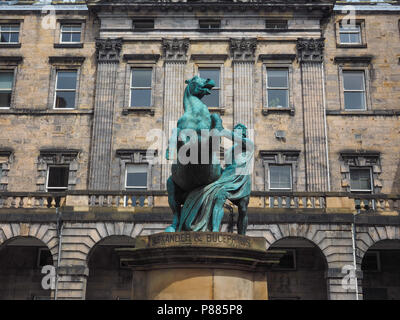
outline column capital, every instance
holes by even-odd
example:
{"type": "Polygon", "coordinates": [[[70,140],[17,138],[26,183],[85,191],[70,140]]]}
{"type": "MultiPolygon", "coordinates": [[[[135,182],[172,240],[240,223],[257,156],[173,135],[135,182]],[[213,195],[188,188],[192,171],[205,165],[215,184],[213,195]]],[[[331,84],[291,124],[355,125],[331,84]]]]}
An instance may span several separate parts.
{"type": "Polygon", "coordinates": [[[230,49],[232,58],[234,62],[254,62],[255,60],[255,53],[257,45],[257,39],[255,38],[245,38],[237,39],[231,38],[230,41],[230,49]]]}
{"type": "Polygon", "coordinates": [[[98,39],[100,38],[96,39],[96,49],[97,59],[98,63],[119,63],[120,58],[120,52],[122,48],[122,38],[117,38],[113,39],[109,38],[105,39],[98,39]]]}
{"type": "Polygon", "coordinates": [[[315,39],[311,38],[298,38],[297,41],[297,45],[298,57],[301,63],[302,62],[322,62],[323,60],[324,42],[324,38],[315,39]]]}
{"type": "Polygon", "coordinates": [[[177,39],[178,38],[170,39],[164,39],[166,38],[162,39],[162,48],[164,56],[165,61],[172,62],[186,62],[187,58],[187,52],[189,48],[190,44],[189,38],[177,39]]]}

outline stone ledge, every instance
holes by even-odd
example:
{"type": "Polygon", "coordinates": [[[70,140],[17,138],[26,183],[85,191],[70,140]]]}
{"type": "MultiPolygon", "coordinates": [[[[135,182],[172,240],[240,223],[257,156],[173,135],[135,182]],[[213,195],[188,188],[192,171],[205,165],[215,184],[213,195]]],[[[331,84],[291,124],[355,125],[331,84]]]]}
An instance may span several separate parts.
{"type": "Polygon", "coordinates": [[[288,113],[292,116],[296,115],[295,114],[295,109],[293,108],[285,108],[267,107],[269,108],[264,108],[262,109],[262,113],[265,117],[266,116],[270,113],[288,113]]]}
{"type": "Polygon", "coordinates": [[[396,110],[394,109],[392,110],[356,110],[352,111],[340,110],[326,110],[326,115],[335,116],[396,116],[400,115],[400,110],[396,110]]]}
{"type": "Polygon", "coordinates": [[[155,113],[155,108],[153,107],[125,107],[124,109],[123,107],[122,113],[123,115],[127,115],[131,113],[147,113],[154,117],[155,113]]]}
{"type": "Polygon", "coordinates": [[[82,43],[54,43],[54,48],[83,48],[84,46],[84,44],[82,43]]]}
{"type": "Polygon", "coordinates": [[[4,48],[2,49],[9,48],[21,48],[21,43],[11,43],[9,44],[5,43],[1,43],[0,46],[0,48],[4,48]]]}

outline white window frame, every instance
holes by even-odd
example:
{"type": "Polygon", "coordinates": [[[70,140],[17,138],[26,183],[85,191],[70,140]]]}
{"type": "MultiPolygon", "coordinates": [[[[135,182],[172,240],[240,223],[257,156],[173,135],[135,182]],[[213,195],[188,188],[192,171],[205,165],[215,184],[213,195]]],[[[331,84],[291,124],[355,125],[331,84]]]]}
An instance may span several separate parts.
{"type": "Polygon", "coordinates": [[[289,72],[289,68],[285,67],[268,67],[267,65],[266,70],[266,102],[267,108],[279,108],[286,109],[290,108],[290,93],[289,72]],[[287,87],[269,87],[268,84],[268,70],[284,70],[288,73],[286,73],[287,77],[287,87]],[[268,90],[286,90],[287,100],[287,106],[275,107],[269,106],[268,90]]]}
{"type": "Polygon", "coordinates": [[[358,192],[373,193],[373,189],[374,185],[373,181],[372,168],[370,167],[362,167],[350,166],[349,168],[350,192],[358,192]],[[369,170],[370,180],[371,189],[367,190],[368,189],[352,189],[351,182],[351,170],[353,169],[360,170],[364,170],[368,169],[369,170]]]}
{"type": "Polygon", "coordinates": [[[46,183],[46,191],[47,193],[49,189],[58,189],[56,190],[64,191],[68,190],[68,185],[67,183],[67,187],[51,187],[49,188],[48,185],[49,176],[50,168],[53,167],[66,167],[68,170],[68,174],[70,169],[69,166],[70,165],[49,165],[47,166],[46,183]]]}
{"type": "Polygon", "coordinates": [[[76,104],[77,90],[78,78],[79,74],[77,69],[57,69],[56,71],[55,88],[54,92],[53,109],[58,110],[74,110],[77,108],[76,104]],[[76,80],[75,89],[57,89],[58,80],[58,76],[59,72],[75,72],[76,74],[76,80]],[[57,91],[64,91],[71,92],[75,92],[74,107],[72,108],[56,108],[57,91]]]}
{"type": "Polygon", "coordinates": [[[358,45],[362,44],[362,36],[361,25],[359,24],[355,24],[355,28],[359,29],[357,30],[359,31],[345,30],[347,29],[342,27],[342,23],[340,21],[339,26],[339,42],[340,44],[349,45],[358,45]],[[358,34],[359,36],[359,42],[342,42],[341,39],[341,34],[358,34]]]}
{"type": "Polygon", "coordinates": [[[197,69],[197,71],[200,78],[200,70],[203,69],[214,69],[219,71],[219,85],[218,87],[214,87],[210,90],[218,90],[218,106],[208,106],[206,107],[217,108],[221,108],[221,94],[222,90],[221,89],[222,73],[221,66],[214,65],[214,66],[199,65],[197,69]]]}
{"type": "Polygon", "coordinates": [[[2,44],[19,44],[20,42],[20,24],[16,23],[1,23],[0,26],[0,39],[1,41],[1,35],[3,32],[6,33],[18,33],[18,41],[16,42],[0,42],[2,44]],[[18,31],[2,31],[2,27],[4,27],[5,26],[18,26],[18,31]]]}
{"type": "Polygon", "coordinates": [[[363,70],[343,70],[342,72],[342,76],[343,94],[344,110],[348,111],[367,110],[367,104],[366,85],[366,80],[365,71],[363,70]],[[347,92],[361,92],[363,93],[364,101],[364,108],[352,109],[347,109],[346,106],[346,102],[345,93],[347,92]],[[345,89],[344,78],[346,73],[358,73],[362,74],[362,79],[363,89],[361,90],[351,90],[345,89]]]}
{"type": "Polygon", "coordinates": [[[75,44],[82,43],[82,24],[76,23],[62,23],[60,26],[60,37],[59,42],[63,44],[75,44]],[[68,26],[78,26],[80,27],[80,31],[67,31],[70,33],[79,33],[80,35],[80,40],[79,42],[71,41],[62,41],[63,30],[64,29],[62,28],[68,26]]]}
{"type": "MultiPolygon", "coordinates": [[[[13,96],[14,89],[15,77],[15,70],[9,69],[0,69],[0,73],[12,73],[13,75],[13,79],[11,87],[11,98],[10,105],[9,107],[0,107],[0,110],[7,110],[11,108],[13,96]]],[[[10,91],[10,90],[0,89],[0,91],[5,92],[6,92],[10,91]]]]}
{"type": "Polygon", "coordinates": [[[128,106],[133,109],[135,108],[148,107],[152,107],[153,105],[153,78],[154,68],[152,67],[144,67],[146,66],[140,67],[132,66],[130,70],[129,89],[129,102],[128,106]],[[133,71],[136,69],[150,69],[151,71],[150,82],[151,86],[149,87],[132,87],[132,83],[133,71]],[[133,89],[150,89],[150,105],[146,106],[131,106],[132,92],[133,89]]]}
{"type": "Polygon", "coordinates": [[[293,190],[293,180],[292,165],[290,164],[269,164],[268,169],[268,183],[269,189],[270,191],[279,190],[286,190],[290,191],[293,190]],[[271,188],[271,167],[274,166],[281,166],[281,167],[285,166],[289,167],[290,171],[290,188],[271,188]]]}

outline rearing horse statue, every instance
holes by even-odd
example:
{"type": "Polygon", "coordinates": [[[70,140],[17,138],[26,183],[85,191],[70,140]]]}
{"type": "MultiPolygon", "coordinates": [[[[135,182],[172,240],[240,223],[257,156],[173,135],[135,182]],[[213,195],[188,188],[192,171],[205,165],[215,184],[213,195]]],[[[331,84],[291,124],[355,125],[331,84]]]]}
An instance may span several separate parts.
{"type": "MultiPolygon", "coordinates": [[[[211,93],[211,88],[216,85],[213,80],[205,79],[196,76],[191,79],[185,81],[187,85],[183,96],[184,113],[177,123],[177,127],[171,137],[167,151],[167,160],[172,158],[176,160],[172,165],[171,170],[172,174],[167,181],[168,201],[173,213],[173,222],[166,230],[167,232],[184,231],[219,231],[220,225],[223,215],[223,206],[227,198],[239,206],[238,233],[245,234],[247,224],[247,207],[249,200],[251,176],[235,173],[235,168],[246,166],[250,162],[248,157],[239,163],[234,159],[223,171],[218,160],[220,138],[224,136],[232,140],[238,141],[232,150],[238,145],[251,145],[246,149],[253,149],[252,143],[246,137],[246,127],[242,125],[236,125],[242,130],[239,135],[223,128],[221,117],[217,114],[210,114],[208,108],[201,100],[203,96],[211,93]]],[[[253,156],[252,150],[247,155],[253,156]]]]}

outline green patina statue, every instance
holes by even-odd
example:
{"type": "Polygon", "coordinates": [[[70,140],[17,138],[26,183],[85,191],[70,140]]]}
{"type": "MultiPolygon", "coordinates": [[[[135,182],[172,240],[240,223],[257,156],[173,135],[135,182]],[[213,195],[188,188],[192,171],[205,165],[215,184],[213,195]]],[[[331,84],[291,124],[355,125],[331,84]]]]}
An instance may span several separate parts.
{"type": "Polygon", "coordinates": [[[172,173],[167,182],[168,198],[169,204],[173,212],[173,222],[166,230],[167,232],[186,231],[220,231],[221,223],[224,213],[224,205],[227,199],[238,206],[239,215],[237,226],[239,234],[245,234],[247,226],[247,210],[251,188],[251,181],[250,168],[254,150],[254,145],[247,136],[247,128],[242,124],[237,124],[233,132],[223,128],[221,117],[217,114],[210,114],[208,108],[201,100],[203,96],[211,93],[211,89],[215,84],[212,79],[204,79],[196,76],[186,82],[186,87],[183,100],[184,106],[184,114],[179,120],[170,140],[167,152],[167,159],[174,160],[171,169],[172,173]],[[222,170],[218,157],[221,137],[227,138],[233,141],[233,145],[225,155],[226,165],[222,170]]]}

